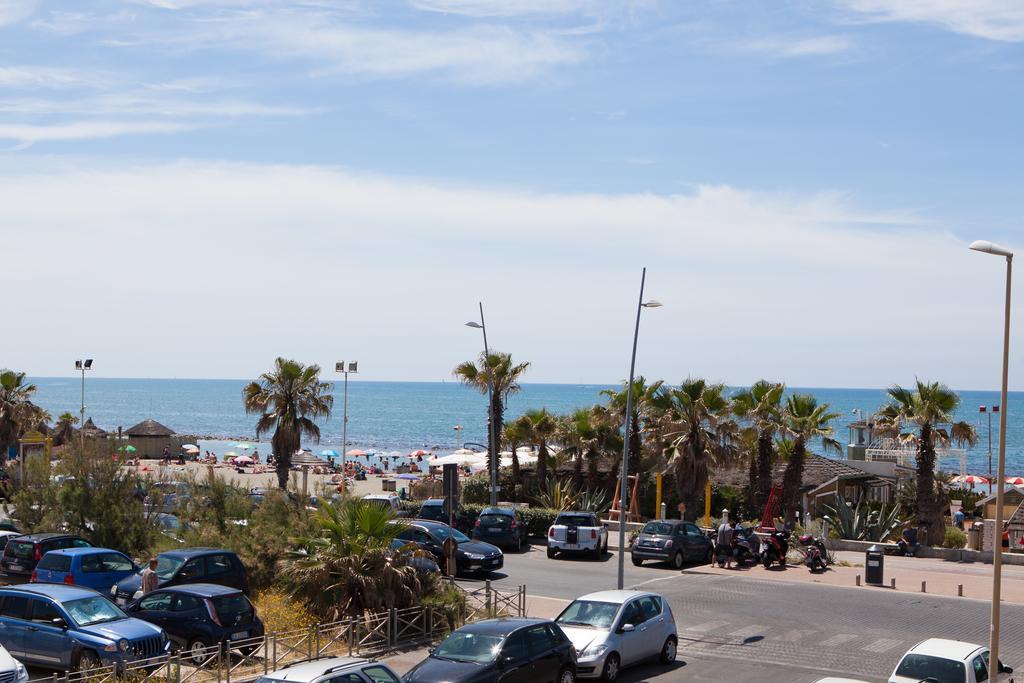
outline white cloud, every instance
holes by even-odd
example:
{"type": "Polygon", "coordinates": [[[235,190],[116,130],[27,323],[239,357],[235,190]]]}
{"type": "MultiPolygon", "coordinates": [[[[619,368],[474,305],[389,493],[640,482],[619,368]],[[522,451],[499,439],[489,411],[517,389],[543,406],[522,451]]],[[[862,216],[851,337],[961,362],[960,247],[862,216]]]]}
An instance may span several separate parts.
{"type": "Polygon", "coordinates": [[[954,32],[995,41],[1016,42],[1024,41],[1024,3],[1019,0],[840,0],[840,4],[848,9],[866,16],[868,20],[918,22],[936,24],[954,32]]]}
{"type": "Polygon", "coordinates": [[[280,105],[269,105],[238,100],[192,100],[188,99],[146,96],[138,93],[123,93],[76,99],[0,98],[0,113],[13,113],[37,116],[50,115],[120,116],[157,116],[184,119],[202,118],[206,119],[233,118],[249,116],[270,117],[302,116],[322,112],[322,109],[280,105]]]}
{"type": "Polygon", "coordinates": [[[194,129],[197,125],[173,122],[100,121],[80,121],[48,125],[18,124],[0,123],[0,140],[13,140],[25,146],[40,142],[62,141],[107,138],[129,135],[174,133],[194,129]]]}
{"type": "Polygon", "coordinates": [[[999,302],[978,297],[980,289],[999,288],[1001,274],[949,233],[922,225],[912,213],[863,211],[841,195],[827,193],[801,197],[751,192],[725,186],[701,186],[692,194],[565,194],[456,185],[421,179],[374,176],[337,168],[187,162],[123,166],[13,158],[0,164],[1,235],[10,281],[32,283],[33,296],[10,299],[6,315],[31,322],[33,335],[13,335],[5,345],[5,362],[41,375],[61,372],[68,335],[107,361],[106,372],[116,376],[254,376],[278,353],[323,363],[333,360],[340,340],[380,379],[439,379],[476,347],[461,325],[482,298],[487,308],[492,343],[534,363],[530,381],[616,381],[621,379],[640,265],[648,265],[648,292],[667,305],[645,320],[641,372],[677,380],[692,372],[739,384],[766,374],[800,386],[877,386],[934,375],[963,388],[997,377],[999,302]],[[65,299],[70,284],[82,306],[63,309],[61,316],[39,316],[38,302],[65,299]],[[952,273],[964,286],[946,288],[936,301],[935,282],[952,273]]]}
{"type": "Polygon", "coordinates": [[[804,38],[789,38],[777,37],[761,39],[746,43],[742,47],[748,50],[765,53],[782,57],[795,57],[829,55],[837,54],[851,50],[856,44],[845,36],[827,35],[804,38]]]}
{"type": "Polygon", "coordinates": [[[38,4],[38,0],[0,0],[0,27],[16,23],[28,18],[35,10],[38,4]]]}
{"type": "Polygon", "coordinates": [[[410,0],[413,6],[421,10],[457,14],[476,17],[510,17],[524,15],[555,15],[568,14],[591,8],[596,3],[585,0],[410,0]]]}
{"type": "Polygon", "coordinates": [[[0,66],[0,88],[39,89],[62,89],[74,87],[86,87],[91,88],[102,87],[110,84],[112,79],[110,75],[81,71],[73,69],[31,65],[19,65],[17,66],[0,66]]]}

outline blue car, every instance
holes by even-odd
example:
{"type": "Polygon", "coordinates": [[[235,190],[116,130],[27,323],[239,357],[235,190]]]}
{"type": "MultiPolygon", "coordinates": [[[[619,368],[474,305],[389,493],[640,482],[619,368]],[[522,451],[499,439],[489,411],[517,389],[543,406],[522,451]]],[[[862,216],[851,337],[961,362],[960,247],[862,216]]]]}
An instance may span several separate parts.
{"type": "Polygon", "coordinates": [[[36,566],[31,579],[32,583],[61,583],[88,587],[100,591],[108,590],[111,585],[137,572],[138,568],[126,555],[114,550],[99,548],[70,548],[46,552],[36,566]]]}
{"type": "Polygon", "coordinates": [[[145,621],[130,617],[108,599],[91,589],[58,584],[29,584],[0,588],[0,643],[14,656],[24,662],[59,670],[71,670],[111,665],[119,665],[160,656],[169,652],[170,641],[162,629],[145,621]]]}
{"type": "Polygon", "coordinates": [[[251,602],[240,590],[213,584],[197,583],[161,588],[131,603],[125,608],[127,613],[163,628],[176,646],[185,650],[195,663],[199,664],[209,658],[209,648],[215,645],[235,645],[244,654],[249,655],[256,651],[263,642],[254,639],[264,636],[264,626],[251,602]]]}

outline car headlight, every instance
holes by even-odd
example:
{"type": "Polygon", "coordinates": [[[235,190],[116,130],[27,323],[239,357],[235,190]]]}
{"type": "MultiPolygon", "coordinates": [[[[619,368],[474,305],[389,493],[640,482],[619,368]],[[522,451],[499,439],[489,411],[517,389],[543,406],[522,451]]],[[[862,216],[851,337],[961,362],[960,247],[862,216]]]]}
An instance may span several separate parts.
{"type": "Polygon", "coordinates": [[[24,665],[20,662],[16,662],[16,677],[18,681],[28,680],[28,674],[26,669],[24,665]]]}
{"type": "Polygon", "coordinates": [[[667,540],[664,545],[664,549],[665,547],[667,549],[672,547],[673,545],[673,541],[671,540],[667,540]]]}
{"type": "Polygon", "coordinates": [[[110,643],[103,646],[103,650],[106,652],[118,652],[118,643],[110,643]]]}
{"type": "Polygon", "coordinates": [[[111,596],[116,596],[117,590],[117,584],[115,584],[111,586],[110,593],[111,596]]]}
{"type": "Polygon", "coordinates": [[[594,643],[590,645],[579,655],[586,658],[599,656],[603,654],[607,651],[608,647],[606,643],[603,642],[599,643],[594,643]]]}
{"type": "Polygon", "coordinates": [[[483,555],[468,553],[467,552],[466,557],[471,560],[480,560],[485,559],[483,555]]]}
{"type": "Polygon", "coordinates": [[[121,652],[126,652],[128,649],[129,643],[127,639],[122,639],[118,642],[118,646],[121,652]]]}

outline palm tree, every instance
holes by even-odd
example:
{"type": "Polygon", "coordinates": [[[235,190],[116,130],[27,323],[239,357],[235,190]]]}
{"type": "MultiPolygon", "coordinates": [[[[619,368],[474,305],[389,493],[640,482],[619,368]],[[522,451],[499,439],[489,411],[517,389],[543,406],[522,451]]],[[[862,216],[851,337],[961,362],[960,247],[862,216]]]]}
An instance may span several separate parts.
{"type": "MultiPolygon", "coordinates": [[[[960,397],[940,382],[923,382],[917,379],[915,389],[911,390],[895,385],[888,390],[890,401],[876,414],[876,427],[880,434],[898,438],[904,442],[915,443],[917,448],[916,489],[916,504],[918,521],[926,526],[924,542],[933,545],[942,544],[945,532],[943,502],[935,484],[936,446],[946,446],[950,440],[950,434],[940,425],[952,423],[954,414],[960,403],[960,397]],[[917,434],[902,434],[901,429],[904,422],[914,423],[918,430],[917,434]]],[[[965,423],[952,424],[952,431],[958,439],[966,443],[977,440],[976,434],[972,435],[972,427],[965,423]]]]}
{"type": "MultiPolygon", "coordinates": [[[[490,410],[494,423],[494,433],[500,441],[504,423],[505,402],[509,395],[520,390],[519,379],[529,367],[529,363],[513,363],[510,353],[491,351],[489,355],[481,354],[477,362],[468,361],[461,363],[454,369],[453,374],[465,384],[477,389],[483,394],[487,394],[490,388],[492,393],[490,410]]],[[[488,456],[490,460],[491,452],[500,452],[500,442],[492,449],[488,448],[488,456]]],[[[488,462],[489,468],[496,466],[495,463],[488,462]]]]}
{"type": "Polygon", "coordinates": [[[79,418],[70,412],[64,412],[58,418],[55,428],[55,433],[53,437],[53,441],[54,445],[61,445],[72,441],[74,434],[74,426],[79,422],[79,418]]]}
{"type": "Polygon", "coordinates": [[[529,410],[523,415],[518,418],[516,422],[521,428],[525,441],[537,447],[538,456],[536,470],[536,483],[538,490],[546,490],[547,484],[547,468],[549,456],[548,445],[554,437],[557,431],[557,422],[555,416],[548,412],[545,408],[529,410]]]}
{"type": "Polygon", "coordinates": [[[669,458],[666,469],[673,473],[677,493],[691,514],[695,514],[698,500],[704,493],[709,476],[709,465],[727,452],[718,431],[729,422],[730,404],[724,393],[724,384],[708,384],[705,380],[687,378],[678,389],[667,390],[668,406],[664,412],[659,430],[669,458]]]}
{"type": "Polygon", "coordinates": [[[513,487],[512,495],[515,502],[519,501],[520,464],[517,451],[518,447],[526,442],[528,438],[527,431],[519,419],[504,426],[503,435],[503,440],[508,446],[511,452],[512,483],[513,487]]]}
{"type": "Polygon", "coordinates": [[[37,389],[36,385],[26,382],[26,373],[5,369],[0,371],[0,453],[5,459],[10,447],[31,427],[39,421],[40,409],[32,403],[30,399],[37,389]]]}
{"type": "Polygon", "coordinates": [[[787,397],[783,417],[783,431],[793,438],[789,448],[787,465],[783,477],[782,502],[787,522],[794,522],[799,493],[803,483],[803,474],[807,440],[818,438],[822,439],[823,449],[841,452],[839,442],[832,438],[834,431],[828,424],[838,418],[838,414],[829,412],[830,408],[828,404],[818,404],[816,398],[810,395],[796,393],[787,397]]]}
{"type": "Polygon", "coordinates": [[[316,365],[305,366],[299,362],[278,357],[273,370],[260,376],[259,380],[251,382],[242,390],[246,413],[260,415],[256,428],[256,437],[274,429],[271,443],[275,459],[279,487],[284,490],[287,486],[292,456],[300,447],[302,436],[306,435],[319,440],[321,431],[314,420],[329,418],[333,402],[330,383],[320,381],[320,367],[316,365]]]}
{"type": "Polygon", "coordinates": [[[317,511],[318,536],[297,540],[300,550],[291,552],[284,560],[283,578],[293,595],[304,600],[324,622],[361,616],[365,611],[408,607],[417,604],[420,598],[433,589],[434,583],[425,576],[420,576],[408,561],[409,555],[421,552],[408,547],[396,552],[390,549],[391,543],[406,527],[393,521],[391,513],[382,507],[356,500],[336,508],[326,500],[317,511]]]}
{"type": "Polygon", "coordinates": [[[749,490],[750,504],[756,514],[760,513],[766,505],[772,482],[772,470],[775,451],[774,436],[780,427],[781,417],[781,399],[785,388],[783,384],[760,380],[747,390],[742,391],[735,395],[732,402],[734,414],[747,422],[749,428],[756,437],[756,452],[753,456],[749,472],[749,490]]]}
{"type": "MultiPolygon", "coordinates": [[[[660,390],[663,384],[661,380],[648,384],[643,376],[634,377],[630,426],[629,443],[630,461],[628,474],[634,475],[642,471],[641,462],[643,455],[643,432],[650,427],[663,404],[663,396],[660,390]]],[[[608,406],[620,424],[624,424],[628,394],[628,381],[622,383],[622,388],[617,390],[604,390],[600,393],[608,398],[608,406]]]]}

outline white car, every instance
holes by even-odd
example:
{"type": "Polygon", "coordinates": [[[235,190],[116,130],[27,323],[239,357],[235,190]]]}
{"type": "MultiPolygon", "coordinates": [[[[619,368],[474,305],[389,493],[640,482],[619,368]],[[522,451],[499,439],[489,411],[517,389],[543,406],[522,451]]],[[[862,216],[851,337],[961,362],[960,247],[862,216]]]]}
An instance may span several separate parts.
{"type": "Polygon", "coordinates": [[[385,664],[368,659],[347,657],[334,657],[296,663],[266,674],[256,679],[255,683],[399,683],[401,677],[385,664]]]}
{"type": "Polygon", "coordinates": [[[601,678],[607,682],[616,681],[622,668],[645,660],[656,659],[667,666],[675,661],[678,643],[676,625],[668,602],[659,594],[635,590],[613,590],[588,594],[575,600],[557,617],[556,622],[572,643],[577,653],[577,678],[601,678]]]}
{"type": "Polygon", "coordinates": [[[552,559],[560,552],[578,552],[585,553],[597,559],[601,558],[607,550],[609,533],[607,525],[603,524],[593,512],[564,512],[559,513],[548,531],[547,546],[547,556],[552,559]]]}
{"type": "Polygon", "coordinates": [[[363,497],[362,501],[374,503],[392,512],[397,516],[401,509],[401,500],[398,494],[368,494],[363,497]]]}
{"type": "MultiPolygon", "coordinates": [[[[926,679],[931,683],[976,683],[980,681],[991,681],[988,670],[989,662],[989,651],[987,647],[955,640],[932,638],[917,644],[904,655],[889,679],[889,683],[918,683],[926,679]]],[[[1000,664],[1000,671],[995,681],[1013,683],[1012,669],[1000,664]]]]}
{"type": "Polygon", "coordinates": [[[7,681],[11,683],[27,683],[29,676],[25,666],[11,655],[6,648],[0,645],[0,680],[7,681]]]}

